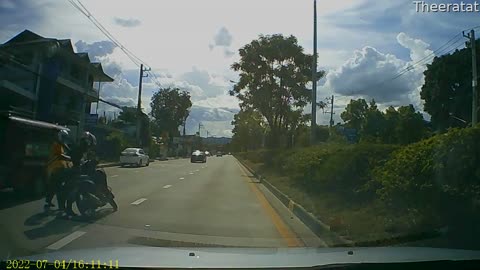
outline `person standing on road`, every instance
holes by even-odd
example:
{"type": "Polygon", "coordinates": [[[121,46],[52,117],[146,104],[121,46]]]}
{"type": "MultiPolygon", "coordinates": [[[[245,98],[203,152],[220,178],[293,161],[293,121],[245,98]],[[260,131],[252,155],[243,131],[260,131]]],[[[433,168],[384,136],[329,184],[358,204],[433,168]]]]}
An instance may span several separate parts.
{"type": "Polygon", "coordinates": [[[69,163],[65,158],[66,156],[65,154],[67,146],[66,145],[68,139],[69,133],[65,130],[60,130],[56,135],[53,143],[51,147],[49,159],[47,166],[46,196],[45,200],[45,204],[44,208],[47,210],[55,205],[52,202],[53,197],[56,193],[59,210],[63,210],[64,209],[60,192],[59,192],[65,170],[72,166],[69,163]]]}

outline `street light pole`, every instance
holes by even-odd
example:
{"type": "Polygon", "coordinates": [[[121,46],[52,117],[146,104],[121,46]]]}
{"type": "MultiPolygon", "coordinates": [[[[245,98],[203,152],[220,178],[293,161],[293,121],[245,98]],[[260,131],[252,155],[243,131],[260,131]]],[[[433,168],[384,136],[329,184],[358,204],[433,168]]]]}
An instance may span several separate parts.
{"type": "Polygon", "coordinates": [[[317,85],[317,80],[316,76],[317,70],[317,19],[316,4],[316,0],[314,0],[314,24],[313,43],[313,47],[312,80],[312,93],[311,97],[312,99],[311,122],[311,145],[315,144],[316,121],[316,107],[317,85]]]}

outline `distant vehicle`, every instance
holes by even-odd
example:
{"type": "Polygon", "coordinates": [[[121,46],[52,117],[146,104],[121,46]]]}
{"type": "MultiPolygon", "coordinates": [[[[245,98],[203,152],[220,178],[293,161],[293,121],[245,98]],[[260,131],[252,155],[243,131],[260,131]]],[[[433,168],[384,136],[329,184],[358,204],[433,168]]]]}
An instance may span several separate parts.
{"type": "Polygon", "coordinates": [[[218,157],[222,157],[223,153],[221,151],[217,151],[216,156],[218,157]]]}
{"type": "Polygon", "coordinates": [[[139,148],[127,148],[121,153],[120,160],[121,166],[131,165],[135,165],[139,167],[142,166],[149,166],[149,156],[145,153],[143,149],[139,148]]]}
{"type": "Polygon", "coordinates": [[[205,151],[205,155],[207,156],[211,156],[211,153],[209,151],[205,151]]]}
{"type": "Polygon", "coordinates": [[[207,157],[205,153],[199,150],[195,150],[191,155],[191,163],[199,162],[206,163],[207,157]]]}

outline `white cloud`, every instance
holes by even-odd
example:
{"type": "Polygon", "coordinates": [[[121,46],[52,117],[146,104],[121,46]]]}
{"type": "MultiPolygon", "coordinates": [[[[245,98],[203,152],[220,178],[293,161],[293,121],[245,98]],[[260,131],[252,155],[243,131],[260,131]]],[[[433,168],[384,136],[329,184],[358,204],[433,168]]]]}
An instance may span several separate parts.
{"type": "Polygon", "coordinates": [[[211,108],[219,108],[238,109],[239,107],[239,103],[238,98],[227,95],[218,95],[220,96],[212,97],[208,98],[194,102],[195,105],[211,108]]]}
{"type": "Polygon", "coordinates": [[[428,49],[430,45],[423,41],[419,39],[415,39],[408,36],[404,33],[402,32],[397,35],[397,40],[399,44],[406,48],[410,50],[410,59],[414,62],[416,62],[425,59],[433,53],[433,51],[428,49]]]}
{"type": "Polygon", "coordinates": [[[405,61],[398,58],[395,55],[383,53],[372,47],[367,46],[360,50],[355,51],[353,56],[337,69],[329,71],[325,85],[341,95],[346,95],[363,97],[369,99],[374,99],[379,103],[387,105],[401,105],[412,103],[419,109],[422,109],[419,93],[420,88],[423,83],[423,71],[426,69],[424,65],[413,66],[409,72],[403,72],[411,65],[431,54],[433,52],[428,49],[429,45],[421,40],[412,38],[404,33],[397,34],[397,40],[400,45],[410,50],[410,61],[405,61]],[[401,72],[405,74],[398,77],[401,72]]]}

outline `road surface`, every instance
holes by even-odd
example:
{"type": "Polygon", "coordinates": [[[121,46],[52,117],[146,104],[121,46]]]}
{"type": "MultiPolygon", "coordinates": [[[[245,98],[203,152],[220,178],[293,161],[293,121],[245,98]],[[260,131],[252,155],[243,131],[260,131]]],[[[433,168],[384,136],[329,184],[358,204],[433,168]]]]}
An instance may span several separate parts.
{"type": "Polygon", "coordinates": [[[110,167],[105,169],[119,206],[119,211],[113,212],[108,206],[101,209],[98,218],[90,222],[86,222],[80,219],[67,220],[59,217],[54,212],[47,214],[43,212],[43,199],[31,201],[21,201],[9,199],[13,195],[5,192],[0,193],[0,256],[4,258],[60,250],[121,246],[192,247],[279,247],[324,246],[323,241],[317,237],[287,209],[232,156],[210,157],[206,163],[191,164],[188,159],[183,159],[152,162],[149,167],[133,168],[110,167]]]}

